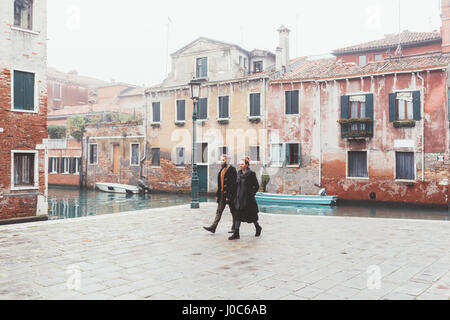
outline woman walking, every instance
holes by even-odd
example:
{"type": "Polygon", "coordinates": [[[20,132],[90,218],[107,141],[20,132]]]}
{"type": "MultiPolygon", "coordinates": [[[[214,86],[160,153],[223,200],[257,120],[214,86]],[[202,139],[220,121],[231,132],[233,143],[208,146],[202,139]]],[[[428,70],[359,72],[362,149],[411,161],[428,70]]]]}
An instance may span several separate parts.
{"type": "Polygon", "coordinates": [[[254,236],[259,237],[263,228],[258,223],[258,207],[255,198],[255,196],[259,189],[259,184],[257,180],[255,172],[249,168],[249,157],[247,157],[240,161],[240,169],[237,175],[236,185],[235,203],[236,213],[234,231],[233,235],[227,239],[231,240],[240,239],[239,230],[241,222],[252,223],[255,225],[256,232],[254,236]]]}

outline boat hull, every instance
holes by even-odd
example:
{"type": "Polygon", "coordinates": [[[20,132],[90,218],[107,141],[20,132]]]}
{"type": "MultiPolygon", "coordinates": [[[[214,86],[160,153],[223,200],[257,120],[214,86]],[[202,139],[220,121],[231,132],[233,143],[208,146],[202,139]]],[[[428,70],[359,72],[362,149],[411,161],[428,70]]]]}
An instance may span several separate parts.
{"type": "Polygon", "coordinates": [[[291,195],[277,194],[261,193],[257,193],[255,196],[258,205],[266,205],[289,206],[293,206],[316,205],[321,205],[328,206],[335,205],[338,199],[338,196],[325,196],[303,195],[291,195]]]}
{"type": "Polygon", "coordinates": [[[138,188],[134,186],[121,184],[111,183],[96,183],[96,187],[100,190],[105,192],[116,193],[120,193],[124,194],[128,193],[132,193],[134,194],[139,192],[138,188]]]}

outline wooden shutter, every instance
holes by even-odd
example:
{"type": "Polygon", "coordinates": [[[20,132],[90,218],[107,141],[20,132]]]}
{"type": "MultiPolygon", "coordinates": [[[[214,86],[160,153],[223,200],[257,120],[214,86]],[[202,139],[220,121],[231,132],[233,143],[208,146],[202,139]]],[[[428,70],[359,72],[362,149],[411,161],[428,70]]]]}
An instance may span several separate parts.
{"type": "Polygon", "coordinates": [[[25,83],[24,90],[24,99],[25,105],[24,105],[26,110],[34,110],[34,74],[30,73],[24,73],[24,85],[25,83]]]}
{"type": "Polygon", "coordinates": [[[57,158],[57,171],[55,172],[59,173],[63,172],[61,170],[61,158],[57,158]]]}
{"type": "Polygon", "coordinates": [[[24,76],[22,72],[18,71],[14,71],[14,109],[21,109],[21,110],[25,109],[24,92],[24,76]]]}
{"type": "Polygon", "coordinates": [[[254,96],[253,100],[253,113],[250,115],[255,116],[260,116],[260,95],[261,94],[257,93],[252,95],[254,96]]]}
{"type": "Polygon", "coordinates": [[[299,142],[298,147],[298,165],[301,166],[302,160],[301,161],[302,155],[301,149],[301,145],[299,142]]]}
{"type": "Polygon", "coordinates": [[[207,77],[207,57],[205,57],[201,59],[201,77],[207,77]]]}
{"type": "Polygon", "coordinates": [[[49,157],[48,171],[50,174],[53,170],[53,166],[52,159],[54,158],[49,157]]]}
{"type": "Polygon", "coordinates": [[[373,94],[367,94],[365,95],[366,99],[366,117],[369,118],[374,119],[374,98],[373,94]]]}
{"type": "Polygon", "coordinates": [[[299,91],[292,91],[291,96],[291,108],[292,114],[298,114],[299,112],[299,91]]]}
{"type": "Polygon", "coordinates": [[[396,94],[394,93],[390,93],[389,96],[389,121],[391,122],[395,121],[397,116],[396,115],[396,94]]]}
{"type": "Polygon", "coordinates": [[[291,94],[291,92],[290,91],[286,91],[285,94],[285,104],[286,102],[285,110],[286,108],[285,113],[287,114],[291,114],[292,112],[291,94]]]}
{"type": "Polygon", "coordinates": [[[177,100],[177,119],[178,121],[182,121],[186,120],[185,117],[185,100],[177,100]]]}
{"type": "Polygon", "coordinates": [[[349,101],[349,96],[341,96],[341,119],[348,119],[349,101]]]}
{"type": "Polygon", "coordinates": [[[420,91],[414,91],[413,94],[413,116],[414,120],[419,121],[421,120],[421,102],[420,91]]]}
{"type": "Polygon", "coordinates": [[[72,174],[75,172],[75,158],[69,158],[69,173],[72,174]]]}
{"type": "Polygon", "coordinates": [[[290,164],[289,160],[290,152],[290,145],[286,143],[285,146],[285,162],[286,166],[290,164]]]}
{"type": "Polygon", "coordinates": [[[158,102],[154,102],[153,105],[153,122],[160,122],[160,103],[158,102]]]}

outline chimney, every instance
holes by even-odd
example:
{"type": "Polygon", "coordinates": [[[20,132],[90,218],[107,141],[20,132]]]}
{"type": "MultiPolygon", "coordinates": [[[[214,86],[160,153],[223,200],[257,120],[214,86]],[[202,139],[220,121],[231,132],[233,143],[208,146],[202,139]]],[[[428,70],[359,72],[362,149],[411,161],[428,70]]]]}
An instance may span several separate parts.
{"type": "Polygon", "coordinates": [[[287,72],[289,72],[290,53],[289,48],[289,36],[290,30],[284,26],[282,24],[281,27],[277,30],[279,33],[279,46],[281,49],[281,63],[282,69],[283,69],[287,72]]]}
{"type": "Polygon", "coordinates": [[[442,10],[441,14],[442,28],[441,26],[442,48],[442,52],[445,53],[449,53],[450,51],[450,0],[441,0],[441,10],[442,10]]]}
{"type": "Polygon", "coordinates": [[[282,48],[278,47],[276,49],[276,71],[280,72],[282,69],[282,48]]]}

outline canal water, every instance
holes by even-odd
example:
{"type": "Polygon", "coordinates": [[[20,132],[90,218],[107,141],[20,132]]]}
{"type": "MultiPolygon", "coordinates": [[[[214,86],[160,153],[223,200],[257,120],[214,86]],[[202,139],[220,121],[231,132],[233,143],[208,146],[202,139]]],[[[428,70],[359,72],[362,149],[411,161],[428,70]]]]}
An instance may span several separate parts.
{"type": "MultiPolygon", "coordinates": [[[[96,190],[82,190],[71,188],[53,187],[49,186],[49,206],[50,210],[49,215],[49,219],[63,219],[139,210],[174,206],[178,205],[189,204],[191,199],[189,194],[159,194],[131,195],[108,193],[96,190]]],[[[377,218],[416,219],[439,220],[450,220],[450,212],[446,209],[422,208],[412,208],[395,205],[397,206],[379,205],[374,206],[367,204],[352,205],[346,204],[332,207],[324,206],[311,206],[293,207],[271,206],[258,206],[261,212],[273,214],[304,215],[327,216],[343,216],[377,218]]],[[[215,197],[211,196],[200,196],[200,202],[215,202],[215,197]]]]}

